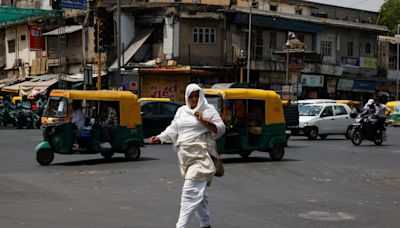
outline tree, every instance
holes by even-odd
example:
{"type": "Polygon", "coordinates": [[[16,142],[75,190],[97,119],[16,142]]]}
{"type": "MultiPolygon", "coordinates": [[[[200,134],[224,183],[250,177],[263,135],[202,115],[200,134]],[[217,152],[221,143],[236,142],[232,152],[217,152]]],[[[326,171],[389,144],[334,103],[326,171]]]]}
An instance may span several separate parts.
{"type": "Polygon", "coordinates": [[[392,35],[397,34],[397,26],[400,22],[400,0],[385,0],[384,4],[381,6],[380,13],[381,21],[380,19],[380,24],[383,25],[387,26],[389,29],[389,34],[392,35]]]}

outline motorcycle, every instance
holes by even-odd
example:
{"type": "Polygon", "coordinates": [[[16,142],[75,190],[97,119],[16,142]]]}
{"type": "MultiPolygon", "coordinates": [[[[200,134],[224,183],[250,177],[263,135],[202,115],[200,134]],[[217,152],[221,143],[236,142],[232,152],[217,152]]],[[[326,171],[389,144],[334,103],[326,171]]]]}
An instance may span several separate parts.
{"type": "Polygon", "coordinates": [[[32,112],[31,107],[26,105],[23,105],[19,107],[19,108],[17,116],[17,127],[18,129],[22,129],[25,125],[28,128],[32,129],[34,124],[32,112]]]}
{"type": "Polygon", "coordinates": [[[11,110],[3,109],[4,110],[1,110],[0,116],[1,124],[2,122],[3,126],[8,126],[6,125],[12,124],[14,126],[18,125],[17,124],[17,112],[15,110],[11,110]]]}
{"type": "Polygon", "coordinates": [[[367,140],[372,141],[377,145],[381,145],[386,139],[386,129],[383,125],[377,124],[380,126],[374,126],[372,122],[375,121],[383,122],[384,123],[385,118],[381,117],[373,117],[371,122],[370,116],[361,114],[357,116],[357,117],[354,124],[352,125],[351,136],[351,140],[353,144],[357,146],[361,144],[363,140],[367,140]]]}

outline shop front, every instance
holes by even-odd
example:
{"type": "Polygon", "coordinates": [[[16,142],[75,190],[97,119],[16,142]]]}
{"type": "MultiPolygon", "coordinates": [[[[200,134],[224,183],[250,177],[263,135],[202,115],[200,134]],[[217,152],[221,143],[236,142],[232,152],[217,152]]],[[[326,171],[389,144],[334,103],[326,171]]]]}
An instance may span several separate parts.
{"type": "Polygon", "coordinates": [[[324,98],[326,97],[326,93],[324,89],[324,75],[301,74],[301,78],[300,80],[302,87],[302,92],[300,96],[298,97],[301,99],[307,98],[311,99],[324,98]]]}

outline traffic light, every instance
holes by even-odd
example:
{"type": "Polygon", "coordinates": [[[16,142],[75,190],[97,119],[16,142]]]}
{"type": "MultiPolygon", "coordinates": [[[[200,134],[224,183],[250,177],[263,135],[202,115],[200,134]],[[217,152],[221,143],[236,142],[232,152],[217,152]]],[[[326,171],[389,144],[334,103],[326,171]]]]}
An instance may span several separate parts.
{"type": "Polygon", "coordinates": [[[109,20],[110,16],[106,18],[98,19],[98,27],[97,24],[95,25],[94,38],[95,43],[94,48],[95,52],[101,51],[99,52],[103,53],[106,52],[109,47],[110,47],[114,40],[114,29],[112,17],[109,20]]]}

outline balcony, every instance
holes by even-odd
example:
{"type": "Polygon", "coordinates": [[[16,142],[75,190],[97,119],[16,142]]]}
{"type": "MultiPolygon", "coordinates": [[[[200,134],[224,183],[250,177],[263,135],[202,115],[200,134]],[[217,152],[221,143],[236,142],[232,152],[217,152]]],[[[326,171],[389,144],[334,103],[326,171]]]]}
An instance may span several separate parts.
{"type": "MultiPolygon", "coordinates": [[[[127,8],[128,7],[142,7],[146,5],[153,6],[157,5],[157,3],[162,4],[178,3],[189,4],[199,4],[210,5],[229,6],[230,4],[230,0],[121,0],[121,7],[127,8]]],[[[100,6],[105,7],[111,7],[117,4],[117,0],[103,0],[100,2],[100,6]]]]}

